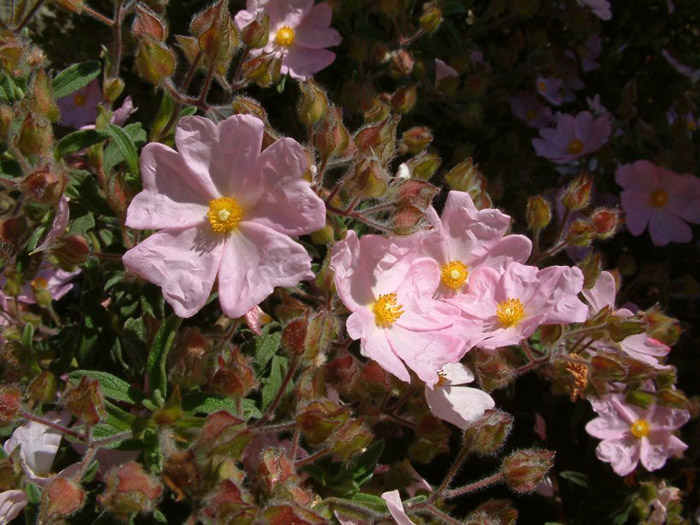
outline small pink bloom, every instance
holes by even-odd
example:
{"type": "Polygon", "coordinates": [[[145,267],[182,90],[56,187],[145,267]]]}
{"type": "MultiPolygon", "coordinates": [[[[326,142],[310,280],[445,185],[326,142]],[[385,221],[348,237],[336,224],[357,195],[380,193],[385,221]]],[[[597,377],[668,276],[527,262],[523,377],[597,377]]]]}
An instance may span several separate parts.
{"type": "Polygon", "coordinates": [[[469,291],[448,300],[462,310],[465,318],[477,323],[484,339],[476,346],[488,350],[515,344],[528,337],[542,324],[584,322],[587,317],[587,306],[576,297],[583,287],[583,275],[577,267],[554,266],[543,269],[511,262],[502,274],[492,268],[482,267],[475,271],[470,280],[469,291]]]}
{"type": "Polygon", "coordinates": [[[449,78],[455,78],[459,77],[459,73],[453,68],[443,61],[439,59],[435,59],[435,85],[437,86],[443,80],[449,78]]]}
{"type": "Polygon", "coordinates": [[[390,513],[398,525],[414,525],[414,523],[406,514],[402,504],[398,489],[390,492],[384,492],[381,496],[386,502],[390,513]]]}
{"type": "Polygon", "coordinates": [[[581,64],[584,72],[592,71],[600,68],[600,65],[597,60],[602,52],[602,37],[598,34],[592,34],[586,41],[580,51],[581,64]]]}
{"type": "Polygon", "coordinates": [[[520,91],[515,96],[510,99],[511,109],[515,116],[529,125],[538,128],[542,128],[548,126],[554,119],[550,108],[540,103],[536,95],[532,92],[520,91]]]}
{"type": "Polygon", "coordinates": [[[362,354],[374,360],[387,371],[406,382],[410,381],[409,367],[431,388],[438,380],[438,373],[445,364],[457,362],[472,345],[468,345],[462,330],[452,330],[453,323],[460,323],[458,308],[432,299],[440,283],[440,271],[433,259],[417,258],[416,252],[420,238],[415,235],[410,243],[404,239],[396,240],[375,235],[366,235],[359,240],[354,231],[349,230],[345,239],[334,246],[331,263],[339,296],[345,305],[352,313],[346,323],[348,333],[352,339],[360,339],[362,354]]]}
{"type": "Polygon", "coordinates": [[[272,320],[270,316],[265,313],[259,306],[255,306],[255,307],[248,311],[244,316],[245,321],[250,330],[255,334],[259,336],[262,335],[262,331],[261,327],[268,323],[272,320]]]}
{"type": "Polygon", "coordinates": [[[547,78],[539,76],[536,81],[537,92],[553,105],[558,106],[562,104],[562,90],[563,80],[560,78],[547,78]]]}
{"type": "Polygon", "coordinates": [[[595,119],[590,112],[584,111],[574,116],[566,114],[560,116],[555,129],[549,128],[540,130],[541,139],[533,139],[533,145],[538,155],[557,163],[566,163],[571,162],[596,151],[607,141],[611,133],[611,128],[608,114],[595,119]]]}
{"type": "Polygon", "coordinates": [[[465,366],[460,363],[446,364],[440,373],[440,380],[431,388],[425,387],[425,397],[428,405],[434,415],[464,430],[468,427],[473,420],[481,416],[485,411],[494,407],[495,403],[492,397],[480,389],[460,386],[472,382],[475,378],[474,374],[465,366]]]}
{"type": "Polygon", "coordinates": [[[71,281],[80,273],[80,269],[70,272],[53,267],[43,261],[37,274],[31,282],[25,284],[18,298],[19,301],[28,304],[33,304],[36,302],[34,292],[35,289],[45,289],[50,293],[52,300],[58,301],[72,289],[74,285],[71,281]]]}
{"type": "Polygon", "coordinates": [[[608,0],[577,0],[579,5],[589,8],[594,14],[600,18],[605,21],[610,20],[612,16],[610,4],[608,0]]]}
{"type": "Polygon", "coordinates": [[[625,404],[621,394],[610,394],[592,403],[594,409],[600,416],[586,424],[586,432],[594,437],[602,440],[595,451],[600,460],[609,463],[618,475],[624,476],[632,472],[640,461],[646,470],[653,471],[662,468],[669,457],[681,455],[688,446],[671,433],[686,423],[691,418],[688,411],[653,405],[647,409],[625,404]]]}
{"type": "Polygon", "coordinates": [[[0,524],[8,524],[18,516],[21,511],[25,508],[28,503],[28,499],[24,491],[20,490],[9,490],[0,493],[0,524]]]}
{"type": "Polygon", "coordinates": [[[680,503],[682,493],[677,487],[667,486],[665,481],[661,481],[656,489],[657,496],[651,503],[653,510],[647,521],[648,525],[663,525],[667,523],[667,510],[670,503],[680,503]]]}
{"type": "Polygon", "coordinates": [[[277,286],[290,287],[311,276],[311,260],[305,249],[289,237],[314,232],[325,224],[325,206],[303,177],[309,163],[303,148],[293,138],[280,139],[260,153],[264,129],[263,121],[249,115],[235,115],[217,124],[203,117],[188,117],[180,120],[175,135],[176,151],[160,143],[149,143],[141,153],[141,170],[144,189],[134,198],[127,211],[126,225],[132,228],[160,230],[122,256],[126,268],[162,288],[166,300],[180,317],[191,317],[204,306],[218,277],[219,300],[224,313],[231,318],[241,317],[267,297],[277,286]]]}
{"type": "Polygon", "coordinates": [[[94,123],[98,115],[97,106],[102,100],[102,93],[98,80],[94,80],[85,87],[57,101],[61,114],[61,125],[78,129],[87,124],[94,123]]]}
{"type": "Polygon", "coordinates": [[[500,271],[511,261],[524,262],[529,258],[531,251],[531,241],[523,235],[505,235],[510,225],[511,218],[494,208],[478,210],[467,192],[451,191],[448,195],[441,218],[432,207],[426,212],[426,217],[432,226],[431,230],[421,236],[423,241],[417,255],[432,258],[439,266],[441,279],[437,293],[437,297],[449,297],[468,288],[468,278],[470,273],[482,266],[488,266],[500,271]]]}
{"type": "Polygon", "coordinates": [[[265,13],[269,15],[269,42],[262,50],[254,50],[253,55],[258,54],[262,51],[280,57],[282,61],[281,72],[302,80],[306,79],[330,65],[335,60],[335,54],[324,48],[338,45],[341,41],[341,35],[330,26],[332,15],[332,8],[325,2],[314,5],[314,0],[247,0],[246,10],[239,11],[234,18],[238,27],[242,28],[255,19],[258,14],[265,13]]]}
{"type": "Polygon", "coordinates": [[[51,228],[42,242],[31,254],[44,251],[52,247],[52,246],[64,232],[67,226],[69,219],[69,210],[68,199],[64,194],[59,198],[55,214],[51,228]]]}
{"type": "Polygon", "coordinates": [[[686,222],[700,223],[700,179],[691,174],[679,174],[651,163],[645,160],[640,160],[633,163],[621,166],[616,173],[616,181],[623,189],[620,195],[621,203],[626,215],[625,219],[628,230],[635,236],[641,235],[648,225],[650,235],[653,243],[658,246],[664,246],[671,242],[691,242],[693,233],[686,222]]]}
{"type": "Polygon", "coordinates": [[[127,96],[124,100],[121,106],[113,112],[111,119],[111,123],[117,126],[123,126],[127,119],[134,113],[139,109],[134,106],[131,96],[127,96]]]}
{"type": "Polygon", "coordinates": [[[554,490],[553,483],[551,477],[547,475],[537,484],[534,490],[537,494],[547,498],[552,498],[554,495],[554,490]]]}

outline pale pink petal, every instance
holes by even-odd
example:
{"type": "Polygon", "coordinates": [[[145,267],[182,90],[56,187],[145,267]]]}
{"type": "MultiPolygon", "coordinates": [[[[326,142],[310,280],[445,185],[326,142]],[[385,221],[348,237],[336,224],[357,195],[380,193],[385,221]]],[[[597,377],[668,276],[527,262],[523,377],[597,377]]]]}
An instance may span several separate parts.
{"type": "Polygon", "coordinates": [[[253,222],[243,221],[232,233],[227,236],[219,273],[219,298],[223,312],[228,316],[234,318],[240,317],[270,295],[276,286],[287,287],[294,286],[310,275],[311,260],[304,247],[287,236],[253,222]]]}
{"type": "Polygon", "coordinates": [[[158,143],[149,143],[144,148],[141,155],[141,172],[143,183],[143,190],[134,197],[127,211],[126,226],[138,229],[152,229],[190,227],[205,222],[210,200],[218,196],[215,189],[208,178],[197,174],[184,163],[181,155],[165,145],[158,143]]]}
{"type": "Polygon", "coordinates": [[[61,195],[57,204],[56,212],[52,224],[51,228],[41,244],[32,252],[32,254],[43,251],[51,247],[56,240],[63,234],[67,226],[69,218],[69,210],[68,199],[65,195],[61,195]]]}
{"type": "Polygon", "coordinates": [[[649,201],[650,195],[642,192],[630,190],[621,191],[620,198],[622,207],[625,212],[625,224],[632,235],[638,236],[642,234],[646,228],[653,210],[654,209],[649,201]]]}
{"type": "Polygon", "coordinates": [[[506,264],[512,261],[524,263],[529,259],[532,249],[532,243],[529,238],[523,235],[508,235],[501,240],[484,256],[472,262],[472,265],[485,264],[499,271],[504,271],[506,264]]]}
{"type": "Polygon", "coordinates": [[[285,26],[293,28],[296,28],[308,14],[311,10],[315,0],[269,0],[265,2],[261,1],[258,2],[259,8],[263,8],[270,16],[271,27],[285,26]]]}
{"type": "Polygon", "coordinates": [[[460,385],[470,383],[475,379],[473,372],[466,366],[460,363],[449,363],[443,367],[441,374],[446,382],[451,385],[460,385]]]}
{"type": "Polygon", "coordinates": [[[368,309],[360,308],[351,314],[346,321],[346,328],[349,336],[354,340],[361,339],[365,339],[371,331],[368,330],[375,321],[374,316],[368,309]]]}
{"type": "Polygon", "coordinates": [[[536,308],[535,312],[542,311],[545,315],[544,323],[561,323],[584,322],[587,318],[589,308],[577,298],[583,287],[583,275],[580,269],[576,267],[552,266],[539,271],[537,275],[539,282],[537,288],[537,297],[533,297],[528,303],[528,308],[532,304],[536,308]]]}
{"type": "Polygon", "coordinates": [[[261,177],[262,195],[246,214],[245,219],[261,224],[282,233],[289,235],[299,235],[311,233],[323,227],[325,223],[326,214],[324,201],[311,189],[309,182],[302,178],[308,166],[308,161],[303,148],[294,139],[284,138],[277,141],[262,153],[255,168],[261,177]]]}
{"type": "Polygon", "coordinates": [[[256,161],[261,151],[264,123],[259,119],[250,115],[235,115],[217,124],[203,117],[184,117],[178,123],[175,135],[175,142],[185,164],[202,178],[209,178],[217,190],[211,198],[222,196],[229,197],[239,197],[238,193],[248,189],[251,177],[255,176],[256,161]]]}
{"type": "Polygon", "coordinates": [[[494,407],[496,402],[486,393],[475,388],[445,385],[446,386],[435,385],[433,389],[426,387],[425,392],[426,401],[433,414],[441,419],[449,422],[462,429],[466,429],[473,420],[481,416],[485,411],[494,407]]]}
{"type": "Polygon", "coordinates": [[[398,525],[412,525],[415,523],[410,519],[409,519],[404,510],[398,490],[383,493],[381,497],[385,500],[390,513],[398,525]]]}
{"type": "Polygon", "coordinates": [[[690,414],[688,410],[675,409],[669,407],[657,406],[650,421],[650,427],[652,430],[661,429],[669,431],[677,429],[689,421],[690,417],[690,414]]]}
{"type": "Polygon", "coordinates": [[[671,210],[668,206],[653,209],[649,221],[649,233],[654,244],[658,246],[664,246],[671,242],[685,243],[692,241],[692,231],[688,224],[671,210]]]}
{"type": "Polygon", "coordinates": [[[134,107],[133,102],[131,96],[127,96],[123,102],[121,107],[114,111],[110,122],[118,126],[122,126],[130,116],[138,110],[138,108],[134,107]]]}
{"type": "Polygon", "coordinates": [[[314,49],[320,49],[339,45],[342,39],[338,31],[330,27],[332,15],[332,8],[325,2],[313,6],[313,7],[298,26],[295,31],[295,35],[294,44],[304,47],[314,49]]]}
{"type": "Polygon", "coordinates": [[[289,73],[292,78],[303,80],[307,79],[328,66],[335,60],[335,53],[324,49],[312,49],[292,45],[289,49],[282,62],[282,74],[289,73]]]}
{"type": "Polygon", "coordinates": [[[386,330],[376,327],[372,318],[372,322],[366,327],[366,338],[362,340],[361,351],[362,355],[374,360],[385,370],[392,374],[404,382],[411,382],[410,374],[389,343],[387,337],[386,330]]]}
{"type": "Polygon", "coordinates": [[[687,445],[673,435],[666,432],[650,432],[647,437],[641,439],[641,460],[642,464],[647,470],[652,471],[662,468],[665,464],[667,459],[674,456],[680,456],[687,449],[687,445]]]}
{"type": "Polygon", "coordinates": [[[245,313],[244,318],[247,325],[255,335],[262,335],[261,325],[265,324],[265,317],[268,323],[271,318],[266,314],[265,314],[259,306],[255,306],[245,313]]]}
{"type": "Polygon", "coordinates": [[[588,422],[585,429],[588,434],[599,439],[614,439],[622,437],[625,434],[629,432],[630,428],[629,423],[621,419],[614,413],[611,412],[609,413],[603,414],[599,417],[588,422]]]}
{"type": "Polygon", "coordinates": [[[638,160],[631,164],[627,164],[619,167],[616,172],[615,177],[616,183],[625,189],[639,191],[645,191],[649,193],[659,188],[658,171],[658,167],[652,163],[646,160],[638,160]]]}
{"type": "MultiPolygon", "coordinates": [[[[159,231],[152,235],[135,247],[126,252],[122,259],[128,270],[161,287],[166,301],[171,305],[178,316],[187,318],[192,316],[204,306],[211,292],[222,258],[226,235],[214,232],[208,224],[199,227],[159,231]]],[[[239,317],[257,303],[255,303],[235,317],[239,317]]]]}
{"type": "Polygon", "coordinates": [[[352,311],[360,309],[375,299],[371,287],[370,279],[355,278],[360,250],[360,241],[354,230],[348,230],[345,239],[333,244],[330,267],[334,272],[334,280],[338,294],[345,306],[352,311]]]}
{"type": "Polygon", "coordinates": [[[631,473],[636,467],[639,462],[640,456],[640,444],[638,439],[631,436],[615,439],[610,439],[602,441],[596,448],[596,455],[602,461],[610,463],[615,473],[621,476],[625,476],[631,473]]]}
{"type": "Polygon", "coordinates": [[[0,523],[4,524],[8,524],[18,516],[28,503],[28,498],[23,490],[7,490],[9,491],[0,492],[0,523]]]}
{"type": "Polygon", "coordinates": [[[591,307],[591,313],[594,314],[606,307],[614,308],[617,289],[616,283],[614,277],[610,272],[605,271],[600,274],[593,287],[589,289],[583,287],[582,294],[591,307]]]}

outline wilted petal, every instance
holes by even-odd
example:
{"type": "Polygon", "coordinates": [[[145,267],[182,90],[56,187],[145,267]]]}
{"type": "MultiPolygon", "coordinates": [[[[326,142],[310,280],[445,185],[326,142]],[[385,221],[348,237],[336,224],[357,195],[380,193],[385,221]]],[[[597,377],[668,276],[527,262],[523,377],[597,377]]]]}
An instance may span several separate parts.
{"type": "Polygon", "coordinates": [[[413,525],[414,523],[405,513],[398,490],[383,493],[381,497],[385,500],[390,513],[398,525],[413,525]]]}
{"type": "Polygon", "coordinates": [[[618,476],[625,476],[632,472],[636,467],[640,458],[640,447],[639,440],[631,436],[614,439],[605,440],[600,443],[596,449],[597,456],[600,460],[611,464],[612,468],[618,476]]]}

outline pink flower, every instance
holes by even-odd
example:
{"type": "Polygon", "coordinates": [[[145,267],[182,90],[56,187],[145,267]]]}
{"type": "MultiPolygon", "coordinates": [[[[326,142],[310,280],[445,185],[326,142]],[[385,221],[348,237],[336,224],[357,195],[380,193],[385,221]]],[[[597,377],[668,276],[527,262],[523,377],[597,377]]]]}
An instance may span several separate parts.
{"type": "Polygon", "coordinates": [[[648,226],[652,242],[658,246],[664,246],[671,242],[688,242],[692,240],[692,232],[686,222],[700,223],[700,180],[692,174],[679,174],[651,163],[645,160],[641,160],[621,166],[616,173],[616,181],[623,189],[620,195],[621,203],[626,215],[626,225],[632,235],[639,236],[648,226]]]}
{"type": "Polygon", "coordinates": [[[303,176],[309,164],[302,146],[292,139],[282,138],[260,153],[264,129],[263,121],[249,115],[235,115],[217,124],[200,116],[180,119],[175,135],[176,151],[160,143],[150,143],[142,150],[141,171],[144,189],[133,200],[128,209],[126,225],[132,228],[160,230],[122,256],[127,269],[160,286],[167,301],[180,317],[191,317],[204,306],[218,276],[219,299],[224,313],[233,318],[241,317],[268,296],[276,286],[290,287],[311,276],[309,256],[304,248],[289,237],[313,232],[325,224],[325,207],[303,176]]]}
{"type": "Polygon", "coordinates": [[[656,489],[656,498],[651,503],[652,508],[654,509],[648,519],[648,525],[664,525],[667,521],[667,512],[669,504],[674,503],[680,503],[682,493],[677,487],[667,486],[665,481],[661,481],[656,489]]]}
{"type": "Polygon", "coordinates": [[[459,78],[459,73],[453,68],[443,61],[439,59],[435,59],[435,85],[437,90],[440,91],[444,80],[448,80],[454,78],[459,78]]]}
{"type": "Polygon", "coordinates": [[[468,292],[449,299],[450,303],[459,307],[466,318],[477,322],[484,338],[477,346],[487,350],[515,344],[528,337],[542,324],[582,322],[587,318],[587,307],[576,297],[583,287],[583,275],[577,267],[553,266],[540,270],[535,267],[512,262],[500,273],[492,268],[484,267],[478,269],[472,274],[468,292]]]}
{"type": "Polygon", "coordinates": [[[504,235],[510,226],[511,218],[494,208],[477,210],[468,192],[451,191],[448,195],[441,219],[432,207],[427,211],[426,217],[432,226],[430,231],[422,235],[423,243],[417,255],[432,258],[439,265],[441,278],[437,293],[437,297],[449,297],[464,290],[468,282],[469,273],[482,266],[487,266],[501,270],[511,261],[525,262],[531,254],[531,242],[527,237],[520,235],[504,235]]]}
{"type": "Polygon", "coordinates": [[[93,124],[97,117],[97,106],[102,100],[102,94],[98,80],[94,80],[85,87],[65,97],[58,99],[57,103],[60,109],[61,115],[61,125],[78,129],[87,124],[93,124]]]}
{"type": "Polygon", "coordinates": [[[612,16],[609,0],[577,0],[578,4],[584,7],[588,8],[597,16],[603,20],[610,20],[612,16]]]}
{"type": "Polygon", "coordinates": [[[387,504],[388,510],[398,525],[414,525],[414,523],[406,514],[402,504],[400,495],[398,490],[393,490],[395,491],[384,492],[381,496],[387,504]]]}
{"type": "Polygon", "coordinates": [[[536,95],[532,92],[520,91],[515,96],[510,99],[511,109],[514,115],[521,120],[534,127],[540,128],[548,126],[553,120],[551,109],[547,106],[540,103],[536,95]]]}
{"type": "Polygon", "coordinates": [[[558,106],[562,104],[562,88],[563,80],[559,78],[547,78],[539,76],[536,82],[537,92],[553,105],[558,106]]]}
{"type": "Polygon", "coordinates": [[[588,38],[579,51],[583,71],[586,72],[592,71],[600,68],[600,65],[597,60],[602,52],[602,40],[600,34],[593,34],[588,38]]]}
{"type": "Polygon", "coordinates": [[[592,436],[602,440],[595,451],[600,460],[611,464],[614,471],[620,476],[624,476],[632,472],[640,461],[646,470],[652,471],[662,468],[669,457],[680,455],[687,448],[686,444],[672,434],[672,431],[678,429],[690,419],[689,411],[653,405],[647,409],[625,404],[621,394],[610,394],[599,400],[591,402],[599,417],[586,424],[586,431],[592,436]]]}
{"type": "Polygon", "coordinates": [[[548,128],[540,130],[541,139],[533,139],[533,145],[538,155],[557,163],[568,163],[594,152],[600,148],[608,139],[611,133],[609,115],[604,115],[596,119],[587,110],[574,116],[566,114],[560,116],[555,129],[548,128]]]}
{"type": "Polygon", "coordinates": [[[258,54],[262,51],[278,56],[282,60],[281,71],[283,75],[289,73],[293,78],[304,80],[331,64],[335,58],[335,54],[324,48],[338,45],[341,41],[341,35],[330,26],[332,15],[332,8],[325,2],[314,5],[314,0],[247,0],[246,10],[239,11],[234,18],[238,27],[242,28],[255,19],[258,14],[265,13],[269,15],[269,42],[262,50],[254,50],[252,54],[258,54]]]}
{"type": "Polygon", "coordinates": [[[440,272],[437,264],[429,259],[416,257],[417,237],[413,243],[399,241],[375,235],[366,235],[359,240],[354,231],[349,230],[345,239],[334,246],[331,261],[339,296],[345,305],[352,313],[346,323],[348,333],[352,339],[361,339],[361,353],[376,361],[387,371],[406,382],[410,381],[409,367],[431,388],[438,380],[438,373],[445,364],[457,362],[472,345],[468,345],[462,330],[451,330],[453,324],[460,323],[458,308],[432,299],[440,283],[440,272]]]}
{"type": "Polygon", "coordinates": [[[472,382],[475,377],[471,370],[460,363],[446,364],[440,373],[440,379],[437,384],[430,388],[426,386],[425,391],[425,397],[428,405],[434,415],[457,426],[463,430],[467,428],[473,420],[481,416],[485,411],[494,407],[495,403],[492,397],[480,389],[460,386],[472,382]]]}

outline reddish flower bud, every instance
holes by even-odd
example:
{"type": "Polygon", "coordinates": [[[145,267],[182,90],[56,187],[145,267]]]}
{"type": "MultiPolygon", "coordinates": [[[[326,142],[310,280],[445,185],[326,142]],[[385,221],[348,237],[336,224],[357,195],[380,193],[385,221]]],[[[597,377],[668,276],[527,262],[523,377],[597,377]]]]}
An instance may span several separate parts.
{"type": "Polygon", "coordinates": [[[0,389],[0,427],[6,426],[13,422],[17,414],[21,408],[21,392],[16,388],[8,386],[2,386],[0,389]]]}
{"type": "Polygon", "coordinates": [[[176,501],[181,501],[187,496],[193,496],[201,493],[203,482],[202,475],[199,470],[195,460],[194,453],[190,450],[176,452],[168,457],[163,466],[163,478],[168,487],[176,494],[176,501]]]}
{"type": "Polygon", "coordinates": [[[322,120],[317,130],[313,135],[313,142],[320,155],[325,159],[329,159],[335,157],[344,157],[352,154],[354,147],[350,140],[350,135],[342,120],[342,114],[339,108],[332,106],[325,118],[322,120]]]}
{"type": "Polygon", "coordinates": [[[5,142],[8,138],[12,127],[12,123],[14,119],[14,112],[9,106],[5,105],[0,105],[0,141],[5,142]]]}
{"type": "Polygon", "coordinates": [[[647,331],[650,336],[670,346],[675,345],[680,337],[682,329],[679,321],[666,315],[657,308],[659,307],[654,307],[642,313],[642,319],[647,326],[647,331]]]}
{"type": "Polygon", "coordinates": [[[293,356],[299,356],[303,354],[305,349],[305,342],[308,319],[308,315],[303,317],[289,322],[282,331],[282,343],[285,349],[293,356]]]}
{"type": "Polygon", "coordinates": [[[141,465],[132,461],[110,469],[105,478],[106,486],[101,496],[98,496],[98,501],[108,512],[122,519],[127,520],[138,514],[152,513],[163,490],[159,481],[153,476],[144,471],[141,465]]]}
{"type": "Polygon", "coordinates": [[[442,11],[439,7],[437,2],[426,2],[423,6],[423,11],[419,20],[421,27],[430,35],[436,32],[443,20],[443,15],[442,11]]]}
{"type": "Polygon", "coordinates": [[[132,27],[132,33],[134,37],[138,39],[149,38],[159,42],[163,42],[167,39],[168,31],[166,24],[157,14],[142,3],[137,3],[135,7],[136,11],[136,15],[132,27]]]}
{"type": "Polygon", "coordinates": [[[584,259],[577,264],[577,265],[581,270],[584,276],[584,288],[590,289],[594,286],[602,271],[602,264],[600,254],[591,251],[584,259]]]}
{"type": "Polygon", "coordinates": [[[668,388],[659,391],[656,395],[656,403],[659,405],[684,410],[688,410],[690,406],[690,402],[686,396],[680,391],[673,388],[668,388]]]}
{"type": "Polygon", "coordinates": [[[240,32],[241,40],[248,48],[255,49],[263,48],[267,45],[269,38],[269,15],[266,13],[258,16],[247,25],[242,28],[240,32]]]}
{"type": "Polygon", "coordinates": [[[401,113],[409,113],[413,108],[417,100],[417,85],[414,84],[402,87],[396,90],[396,91],[391,98],[391,105],[394,111],[401,113]]]}
{"type": "Polygon", "coordinates": [[[360,129],[355,135],[354,141],[359,153],[368,158],[378,158],[384,164],[388,163],[393,156],[396,148],[396,131],[400,118],[399,116],[389,116],[380,122],[368,125],[360,129]]]}
{"type": "Polygon", "coordinates": [[[60,112],[58,107],[54,100],[52,84],[44,69],[40,69],[34,76],[31,88],[32,100],[32,110],[36,113],[44,117],[53,122],[57,120],[60,116],[60,112]]]}
{"type": "Polygon", "coordinates": [[[492,455],[498,452],[505,442],[512,428],[513,422],[513,416],[505,412],[498,410],[486,410],[482,416],[472,422],[464,432],[465,445],[473,452],[482,455],[492,455]]]}
{"type": "Polygon", "coordinates": [[[471,157],[464,161],[460,162],[445,175],[445,180],[451,190],[463,191],[469,193],[473,200],[477,208],[491,207],[491,200],[485,190],[486,186],[486,180],[471,157]]]}
{"type": "Polygon", "coordinates": [[[548,226],[551,221],[552,215],[552,211],[551,206],[547,200],[541,195],[536,195],[528,198],[526,213],[526,218],[529,230],[534,232],[542,230],[548,226]]]}
{"type": "Polygon", "coordinates": [[[417,207],[408,205],[409,206],[401,206],[390,218],[391,231],[396,235],[410,235],[420,230],[425,223],[425,216],[423,211],[417,207]]]}
{"type": "Polygon", "coordinates": [[[251,98],[240,95],[234,98],[232,104],[232,109],[235,114],[241,114],[252,115],[267,123],[268,120],[267,113],[260,103],[251,98]]]}
{"type": "Polygon", "coordinates": [[[21,184],[22,189],[27,197],[33,201],[45,205],[55,205],[58,201],[62,194],[66,183],[66,177],[62,174],[54,173],[50,171],[48,167],[44,167],[26,176],[21,184]]]}
{"type": "Polygon", "coordinates": [[[315,525],[322,525],[328,522],[326,519],[313,512],[293,503],[284,503],[270,506],[263,511],[262,522],[272,525],[288,525],[292,524],[315,525]]]}
{"type": "Polygon", "coordinates": [[[328,99],[324,90],[312,79],[298,84],[301,92],[301,98],[297,109],[299,118],[302,123],[307,126],[312,126],[324,118],[327,113],[329,105],[328,99]]]}
{"type": "Polygon", "coordinates": [[[49,523],[56,520],[68,518],[82,508],[86,498],[86,494],[80,486],[65,478],[59,477],[53,479],[44,489],[42,497],[40,517],[39,523],[49,523]]]}
{"type": "Polygon", "coordinates": [[[88,242],[80,235],[74,234],[61,239],[51,253],[57,258],[61,266],[65,269],[71,269],[75,266],[85,263],[89,257],[90,249],[88,242]]]}
{"type": "Polygon", "coordinates": [[[607,239],[613,236],[620,226],[620,212],[616,209],[598,208],[600,209],[595,210],[591,216],[591,222],[598,238],[601,239],[607,239]]]}
{"type": "Polygon", "coordinates": [[[228,363],[223,357],[219,357],[218,368],[210,381],[211,388],[216,392],[228,395],[237,400],[241,399],[257,386],[257,382],[255,377],[255,373],[251,365],[251,360],[243,355],[237,347],[230,352],[228,363]]]}
{"type": "Polygon", "coordinates": [[[281,62],[279,58],[273,55],[262,55],[248,60],[244,63],[243,68],[244,77],[254,82],[261,87],[267,87],[279,81],[281,77],[281,62]]]}
{"type": "Polygon", "coordinates": [[[190,390],[202,385],[207,381],[206,374],[208,369],[214,365],[209,355],[209,345],[207,341],[197,328],[188,327],[180,332],[175,349],[168,355],[168,373],[170,381],[179,386],[184,390],[190,390]]]}
{"type": "Polygon", "coordinates": [[[295,418],[307,442],[312,445],[317,445],[323,443],[335,431],[348,420],[349,416],[347,407],[340,407],[328,399],[314,401],[300,407],[295,418]]]}
{"type": "Polygon", "coordinates": [[[432,132],[429,128],[420,126],[422,127],[413,127],[403,132],[400,147],[403,152],[407,152],[413,155],[417,154],[429,146],[433,139],[434,138],[432,132]]]}
{"type": "Polygon", "coordinates": [[[491,499],[482,504],[468,516],[465,522],[471,525],[516,525],[518,515],[518,511],[514,508],[509,500],[497,499],[491,499]]]}
{"type": "Polygon", "coordinates": [[[340,429],[338,429],[333,436],[332,453],[338,456],[345,461],[358,454],[373,442],[374,434],[364,423],[364,418],[348,420],[340,429]]]}
{"type": "Polygon", "coordinates": [[[52,146],[53,138],[53,133],[50,123],[42,119],[38,119],[30,114],[25,119],[20,130],[19,136],[17,140],[17,146],[24,155],[36,155],[43,152],[48,155],[52,146]]]}
{"type": "Polygon", "coordinates": [[[361,198],[378,198],[385,194],[388,188],[388,183],[385,172],[381,164],[378,160],[366,158],[355,165],[354,172],[349,181],[352,186],[353,194],[361,198]]]}
{"type": "Polygon", "coordinates": [[[403,48],[395,51],[391,54],[391,71],[394,76],[405,76],[410,75],[413,70],[415,63],[412,53],[408,50],[403,48]]]}
{"type": "Polygon", "coordinates": [[[513,453],[506,457],[502,464],[501,471],[505,480],[513,491],[520,493],[527,493],[533,491],[536,486],[544,477],[551,468],[553,464],[554,452],[542,449],[525,449],[513,453]]]}
{"type": "Polygon", "coordinates": [[[46,403],[55,402],[57,389],[58,387],[56,376],[48,371],[44,371],[30,383],[27,389],[29,395],[29,399],[36,403],[46,403]]]}
{"type": "Polygon", "coordinates": [[[566,237],[566,241],[570,246],[579,247],[587,247],[592,243],[595,237],[595,231],[591,223],[587,220],[581,219],[577,219],[570,224],[566,237]]]}
{"type": "Polygon", "coordinates": [[[209,456],[216,454],[226,455],[235,459],[240,458],[243,450],[250,440],[252,436],[251,431],[246,429],[244,421],[225,411],[219,411],[209,415],[204,424],[199,438],[195,444],[195,449],[199,452],[209,456]]]}
{"type": "Polygon", "coordinates": [[[203,511],[206,516],[212,520],[212,523],[238,523],[245,524],[252,523],[258,511],[257,507],[254,504],[254,498],[245,490],[229,479],[225,479],[219,483],[215,493],[206,500],[206,506],[203,511]]]}
{"type": "Polygon", "coordinates": [[[63,404],[68,411],[78,418],[91,425],[95,425],[106,416],[104,401],[99,381],[95,379],[89,379],[83,375],[79,384],[68,388],[63,394],[62,399],[63,404]]]}
{"type": "MultiPolygon", "coordinates": [[[[417,185],[418,181],[428,181],[438,170],[442,163],[442,159],[439,155],[423,152],[410,159],[405,163],[413,180],[412,184],[417,185]]],[[[430,201],[438,191],[438,189],[430,185],[423,183],[421,190],[431,189],[426,193],[430,195],[430,201]]],[[[404,191],[410,187],[411,185],[405,186],[404,191]]],[[[411,202],[416,202],[412,198],[411,202]]],[[[420,200],[425,202],[425,198],[420,200]]],[[[428,201],[428,206],[431,204],[428,201]]]]}
{"type": "Polygon", "coordinates": [[[565,191],[562,200],[567,209],[574,211],[581,210],[588,206],[593,182],[593,177],[587,173],[582,173],[570,182],[565,191]]]}
{"type": "Polygon", "coordinates": [[[637,320],[633,318],[626,318],[615,316],[610,316],[610,317],[606,328],[614,342],[619,342],[630,336],[645,332],[645,327],[643,321],[637,320]]]}

